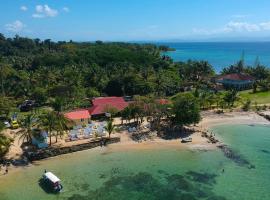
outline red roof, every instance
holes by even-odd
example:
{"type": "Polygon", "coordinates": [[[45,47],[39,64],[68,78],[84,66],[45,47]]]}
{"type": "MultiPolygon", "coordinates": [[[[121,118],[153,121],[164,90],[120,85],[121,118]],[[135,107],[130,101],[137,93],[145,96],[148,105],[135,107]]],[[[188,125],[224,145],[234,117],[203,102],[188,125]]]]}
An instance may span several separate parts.
{"type": "Polygon", "coordinates": [[[113,107],[119,110],[120,111],[124,109],[128,106],[128,105],[127,101],[126,103],[123,97],[99,97],[101,98],[96,98],[92,100],[92,102],[93,106],[89,109],[90,114],[92,115],[96,115],[105,113],[105,111],[104,111],[108,106],[113,107]]]}
{"type": "Polygon", "coordinates": [[[229,74],[222,76],[219,77],[218,80],[232,80],[239,81],[250,80],[250,81],[255,79],[251,76],[246,74],[237,73],[233,73],[235,74],[229,74]]]}
{"type": "Polygon", "coordinates": [[[64,114],[66,118],[67,117],[68,119],[75,120],[82,119],[86,119],[90,118],[90,115],[88,110],[84,109],[82,110],[78,110],[69,112],[64,114]]]}
{"type": "Polygon", "coordinates": [[[166,105],[170,103],[170,101],[166,99],[158,99],[157,102],[158,103],[162,105],[166,105]]]}

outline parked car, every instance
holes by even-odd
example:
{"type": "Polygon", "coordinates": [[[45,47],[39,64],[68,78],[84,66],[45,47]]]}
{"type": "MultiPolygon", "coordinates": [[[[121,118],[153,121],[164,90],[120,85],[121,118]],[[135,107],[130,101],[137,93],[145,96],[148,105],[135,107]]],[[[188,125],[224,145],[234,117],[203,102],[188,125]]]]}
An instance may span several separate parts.
{"type": "Polygon", "coordinates": [[[11,127],[12,129],[16,129],[19,128],[19,125],[17,121],[16,120],[12,120],[14,121],[11,121],[11,127]]]}
{"type": "Polygon", "coordinates": [[[11,126],[9,122],[7,121],[5,121],[4,124],[6,128],[10,128],[11,126]]]}
{"type": "Polygon", "coordinates": [[[24,101],[20,106],[19,104],[19,108],[21,112],[26,112],[31,110],[38,105],[37,104],[34,100],[28,100],[24,101]]]}

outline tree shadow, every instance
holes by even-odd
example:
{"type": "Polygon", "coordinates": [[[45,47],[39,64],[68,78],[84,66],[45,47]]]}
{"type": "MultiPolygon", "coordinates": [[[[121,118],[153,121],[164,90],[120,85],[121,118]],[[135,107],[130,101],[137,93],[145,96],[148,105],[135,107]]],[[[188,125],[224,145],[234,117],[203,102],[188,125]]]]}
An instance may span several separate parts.
{"type": "Polygon", "coordinates": [[[187,128],[175,128],[173,129],[171,128],[166,127],[164,128],[160,131],[158,133],[158,137],[159,137],[165,140],[168,140],[181,139],[189,137],[194,133],[195,133],[195,130],[187,128]]]}

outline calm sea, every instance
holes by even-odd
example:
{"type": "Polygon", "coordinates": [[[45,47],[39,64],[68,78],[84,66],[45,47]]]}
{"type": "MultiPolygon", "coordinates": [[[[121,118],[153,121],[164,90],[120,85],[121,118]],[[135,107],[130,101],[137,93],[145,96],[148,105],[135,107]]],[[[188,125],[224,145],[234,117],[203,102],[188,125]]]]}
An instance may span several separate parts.
{"type": "Polygon", "coordinates": [[[227,157],[220,149],[207,151],[170,149],[150,150],[134,150],[110,153],[104,149],[99,148],[91,150],[61,156],[37,163],[35,166],[16,171],[8,176],[0,176],[0,200],[114,200],[124,200],[128,199],[137,200],[174,200],[178,199],[189,200],[270,200],[270,189],[270,127],[261,125],[256,126],[240,125],[226,125],[213,128],[214,132],[220,138],[228,145],[232,153],[227,157]],[[48,193],[39,186],[38,181],[41,176],[44,169],[50,170],[58,175],[62,180],[64,187],[64,191],[57,195],[48,193]]]}
{"type": "Polygon", "coordinates": [[[165,53],[177,61],[185,61],[189,59],[196,60],[206,60],[210,62],[214,67],[217,72],[221,71],[222,68],[230,65],[235,63],[242,58],[242,55],[244,55],[244,59],[246,64],[251,66],[255,64],[256,58],[259,57],[260,63],[265,65],[270,66],[270,42],[249,42],[251,43],[243,42],[238,43],[234,42],[202,42],[200,43],[161,43],[176,49],[176,51],[165,53]]]}

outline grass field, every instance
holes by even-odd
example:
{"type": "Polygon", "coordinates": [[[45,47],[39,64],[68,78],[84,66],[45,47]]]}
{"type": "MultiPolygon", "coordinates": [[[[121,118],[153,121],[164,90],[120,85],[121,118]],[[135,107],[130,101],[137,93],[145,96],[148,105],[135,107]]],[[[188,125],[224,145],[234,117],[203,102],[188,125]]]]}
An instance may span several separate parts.
{"type": "Polygon", "coordinates": [[[240,93],[240,97],[244,100],[250,99],[253,102],[257,102],[259,104],[270,104],[270,91],[264,92],[262,92],[252,93],[252,90],[248,90],[246,91],[241,91],[240,93]]]}

